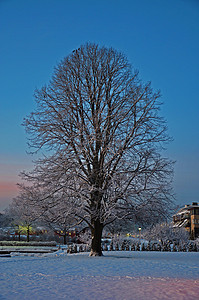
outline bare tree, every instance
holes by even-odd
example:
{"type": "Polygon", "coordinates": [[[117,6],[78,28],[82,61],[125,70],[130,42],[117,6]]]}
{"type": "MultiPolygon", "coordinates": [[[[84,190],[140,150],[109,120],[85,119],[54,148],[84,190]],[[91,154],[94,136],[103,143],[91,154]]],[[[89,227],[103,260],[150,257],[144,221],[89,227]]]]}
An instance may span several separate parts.
{"type": "Polygon", "coordinates": [[[35,201],[33,203],[32,192],[32,188],[30,187],[21,186],[20,190],[20,194],[15,198],[14,198],[12,202],[9,206],[6,211],[6,213],[10,218],[12,221],[11,223],[13,224],[18,234],[19,240],[22,233],[25,233],[27,238],[27,242],[29,242],[31,230],[32,230],[32,225],[38,220],[41,213],[41,210],[38,209],[38,206],[35,201]]]}
{"type": "Polygon", "coordinates": [[[165,223],[159,223],[148,229],[144,231],[143,235],[144,237],[145,238],[149,240],[160,240],[164,243],[169,241],[173,242],[174,241],[178,243],[184,243],[188,242],[189,238],[189,234],[186,230],[185,228],[174,228],[172,223],[168,223],[164,222],[165,223]]]}
{"type": "Polygon", "coordinates": [[[86,44],[65,58],[55,69],[54,75],[48,86],[44,86],[41,90],[36,90],[35,95],[37,109],[23,121],[29,136],[29,145],[36,151],[42,149],[49,150],[49,155],[37,161],[34,171],[28,174],[23,174],[24,178],[30,181],[36,186],[45,191],[45,197],[38,199],[41,203],[45,201],[63,201],[63,195],[68,202],[70,210],[76,219],[86,223],[90,227],[92,239],[90,255],[102,255],[101,248],[101,235],[104,227],[119,218],[135,217],[136,218],[149,217],[149,210],[153,213],[151,216],[167,215],[171,202],[171,190],[172,162],[160,156],[164,144],[169,141],[165,120],[159,116],[160,102],[160,93],[152,90],[150,83],[144,84],[138,79],[138,72],[133,70],[124,55],[111,48],[100,47],[95,44],[86,44]]]}
{"type": "Polygon", "coordinates": [[[73,202],[70,203],[70,199],[68,199],[67,195],[63,194],[63,192],[59,193],[56,193],[51,196],[50,197],[48,193],[45,198],[42,198],[41,193],[39,198],[38,196],[36,201],[37,205],[39,204],[38,210],[42,213],[39,219],[44,222],[47,226],[55,232],[59,229],[60,234],[63,238],[63,243],[66,244],[69,230],[74,229],[74,227],[78,225],[78,223],[76,219],[75,220],[74,212],[72,208],[73,206],[73,202]],[[38,201],[38,199],[42,199],[42,201],[38,201]]]}

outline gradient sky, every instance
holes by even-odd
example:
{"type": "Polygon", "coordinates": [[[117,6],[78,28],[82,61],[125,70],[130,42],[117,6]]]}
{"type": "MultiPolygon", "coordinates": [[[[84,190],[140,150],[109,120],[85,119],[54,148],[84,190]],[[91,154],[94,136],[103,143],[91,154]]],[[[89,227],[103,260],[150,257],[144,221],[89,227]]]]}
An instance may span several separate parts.
{"type": "Polygon", "coordinates": [[[31,162],[34,157],[27,155],[26,133],[21,125],[24,117],[34,109],[34,100],[33,95],[35,88],[39,88],[48,82],[56,65],[61,59],[86,42],[93,42],[120,50],[126,54],[132,65],[140,71],[140,77],[145,81],[152,81],[153,89],[161,89],[163,102],[162,115],[168,120],[169,133],[175,139],[168,147],[165,155],[176,161],[174,181],[174,188],[176,195],[176,200],[178,205],[199,201],[199,82],[199,0],[95,0],[0,0],[0,210],[4,209],[17,194],[16,183],[20,181],[18,175],[21,170],[29,170],[32,166],[31,162]]]}

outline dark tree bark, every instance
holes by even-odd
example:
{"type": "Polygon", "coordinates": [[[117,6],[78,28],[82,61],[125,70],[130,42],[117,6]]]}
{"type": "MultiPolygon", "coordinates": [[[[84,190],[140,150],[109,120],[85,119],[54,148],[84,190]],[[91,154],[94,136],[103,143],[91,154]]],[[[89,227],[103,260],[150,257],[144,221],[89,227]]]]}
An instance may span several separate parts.
{"type": "Polygon", "coordinates": [[[97,220],[93,220],[91,223],[92,227],[91,228],[91,238],[92,236],[91,245],[91,249],[90,256],[102,256],[102,252],[101,241],[102,237],[103,225],[98,218],[97,220]]]}
{"type": "Polygon", "coordinates": [[[27,225],[27,242],[29,242],[30,238],[30,227],[31,226],[27,225]]]}
{"type": "Polygon", "coordinates": [[[64,240],[64,245],[66,245],[66,234],[65,232],[63,236],[64,240]]]}

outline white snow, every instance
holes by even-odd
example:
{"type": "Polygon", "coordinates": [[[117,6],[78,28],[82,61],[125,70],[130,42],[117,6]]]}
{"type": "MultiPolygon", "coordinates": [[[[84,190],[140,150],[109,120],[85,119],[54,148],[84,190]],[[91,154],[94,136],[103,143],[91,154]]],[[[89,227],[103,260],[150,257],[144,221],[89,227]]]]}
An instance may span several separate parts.
{"type": "Polygon", "coordinates": [[[60,250],[52,254],[37,254],[24,256],[17,256],[14,253],[12,257],[0,257],[0,299],[41,300],[50,299],[101,300],[109,299],[118,300],[125,300],[166,299],[179,300],[184,299],[188,300],[195,299],[199,299],[199,253],[191,252],[131,252],[127,251],[119,252],[104,252],[104,257],[89,257],[89,253],[70,254],[66,254],[66,251],[60,250]]]}

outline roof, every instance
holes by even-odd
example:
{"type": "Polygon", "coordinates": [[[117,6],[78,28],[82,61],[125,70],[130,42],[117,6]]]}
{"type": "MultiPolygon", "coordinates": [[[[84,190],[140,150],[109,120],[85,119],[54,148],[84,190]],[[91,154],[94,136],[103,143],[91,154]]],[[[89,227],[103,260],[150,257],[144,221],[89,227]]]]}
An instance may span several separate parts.
{"type": "Polygon", "coordinates": [[[174,213],[174,217],[175,215],[179,215],[187,213],[189,214],[191,212],[189,211],[195,208],[198,208],[199,210],[199,206],[197,202],[193,202],[191,205],[186,205],[182,208],[175,214],[174,213]]]}
{"type": "Polygon", "coordinates": [[[174,228],[179,227],[179,228],[184,227],[186,227],[187,223],[188,225],[189,220],[187,219],[180,221],[174,223],[173,226],[174,228]]]}

